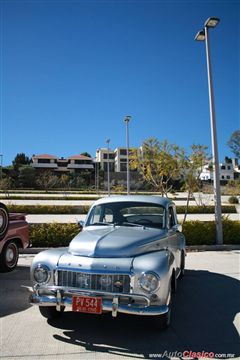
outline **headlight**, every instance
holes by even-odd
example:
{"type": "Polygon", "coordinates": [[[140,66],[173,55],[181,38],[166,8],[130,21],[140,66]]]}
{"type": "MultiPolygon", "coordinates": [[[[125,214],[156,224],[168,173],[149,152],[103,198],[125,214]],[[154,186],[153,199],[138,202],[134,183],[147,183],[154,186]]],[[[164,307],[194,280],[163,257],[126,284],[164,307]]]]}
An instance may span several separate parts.
{"type": "Polygon", "coordinates": [[[146,272],[141,275],[139,279],[139,284],[142,289],[147,292],[152,293],[156,291],[159,288],[160,284],[160,279],[157,274],[156,274],[152,272],[146,272]]]}
{"type": "Polygon", "coordinates": [[[38,264],[38,265],[34,270],[33,276],[35,281],[38,283],[45,284],[43,283],[48,283],[50,279],[51,274],[49,268],[47,266],[40,264],[38,264]]]}

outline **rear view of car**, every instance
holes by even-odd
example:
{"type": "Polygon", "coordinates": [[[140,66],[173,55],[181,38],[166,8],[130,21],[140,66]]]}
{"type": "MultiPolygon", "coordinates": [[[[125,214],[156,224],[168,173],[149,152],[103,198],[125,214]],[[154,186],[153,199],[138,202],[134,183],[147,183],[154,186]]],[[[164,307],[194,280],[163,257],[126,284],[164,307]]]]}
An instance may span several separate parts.
{"type": "Polygon", "coordinates": [[[0,272],[6,272],[14,270],[17,265],[19,254],[19,248],[27,248],[29,245],[29,237],[28,224],[25,215],[21,214],[9,213],[6,206],[0,202],[0,272]]]}

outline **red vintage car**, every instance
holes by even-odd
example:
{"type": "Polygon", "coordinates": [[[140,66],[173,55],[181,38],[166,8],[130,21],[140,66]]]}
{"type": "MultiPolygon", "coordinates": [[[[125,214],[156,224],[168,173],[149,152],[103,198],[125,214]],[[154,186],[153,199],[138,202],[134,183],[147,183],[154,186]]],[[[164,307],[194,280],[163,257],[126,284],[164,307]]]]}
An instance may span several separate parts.
{"type": "Polygon", "coordinates": [[[19,248],[25,248],[29,247],[29,236],[28,225],[25,214],[11,213],[9,214],[7,208],[4,204],[0,203],[0,271],[5,272],[12,271],[17,265],[19,254],[19,248]]]}

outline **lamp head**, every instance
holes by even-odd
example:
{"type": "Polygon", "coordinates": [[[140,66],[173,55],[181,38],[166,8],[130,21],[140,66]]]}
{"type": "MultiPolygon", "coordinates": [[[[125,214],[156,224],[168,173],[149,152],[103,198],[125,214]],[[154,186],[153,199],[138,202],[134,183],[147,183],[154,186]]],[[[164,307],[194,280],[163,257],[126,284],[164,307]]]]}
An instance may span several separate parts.
{"type": "Polygon", "coordinates": [[[196,34],[195,39],[197,41],[204,41],[205,39],[205,30],[204,29],[200,31],[196,34]]]}
{"type": "Polygon", "coordinates": [[[131,116],[126,116],[124,120],[127,124],[131,119],[131,116]]]}
{"type": "Polygon", "coordinates": [[[204,25],[206,27],[216,27],[220,20],[220,19],[215,17],[211,17],[207,19],[204,25]]]}

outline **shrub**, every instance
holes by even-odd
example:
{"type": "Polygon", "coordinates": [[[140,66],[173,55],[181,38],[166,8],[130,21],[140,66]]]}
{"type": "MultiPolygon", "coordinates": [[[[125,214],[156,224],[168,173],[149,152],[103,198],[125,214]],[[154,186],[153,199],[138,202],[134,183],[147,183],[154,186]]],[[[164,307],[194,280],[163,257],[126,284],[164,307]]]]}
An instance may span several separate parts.
{"type": "MultiPolygon", "coordinates": [[[[68,246],[70,241],[80,232],[80,230],[77,224],[65,224],[52,223],[48,224],[34,224],[29,226],[30,232],[30,240],[32,243],[33,247],[55,247],[68,246]]],[[[215,222],[188,221],[183,224],[183,232],[186,238],[187,245],[215,245],[215,222]]],[[[223,228],[224,244],[236,244],[240,245],[240,221],[232,221],[224,217],[223,222],[223,228]]]]}
{"type": "MultiPolygon", "coordinates": [[[[188,210],[188,214],[214,214],[215,212],[215,208],[213,205],[210,205],[206,206],[190,206],[188,210]]],[[[224,205],[222,207],[222,213],[230,214],[231,213],[236,213],[236,206],[224,205]]],[[[184,214],[186,209],[186,206],[177,206],[177,213],[180,214],[184,214]]]]}
{"type": "Polygon", "coordinates": [[[29,233],[30,241],[33,247],[57,247],[68,246],[69,242],[80,232],[79,226],[76,224],[67,224],[51,223],[49,224],[33,224],[29,225],[29,233]]]}
{"type": "Polygon", "coordinates": [[[90,206],[86,206],[82,205],[76,206],[62,205],[64,206],[58,205],[7,205],[9,212],[14,212],[30,214],[87,214],[88,210],[89,210],[90,206]]]}
{"type": "MultiPolygon", "coordinates": [[[[14,195],[10,194],[8,197],[9,200],[52,200],[59,200],[70,201],[74,200],[79,201],[95,201],[99,199],[101,197],[97,196],[73,196],[69,194],[69,196],[56,196],[58,197],[52,196],[25,196],[24,194],[22,195],[14,195]]],[[[6,196],[0,194],[0,199],[5,199],[6,196]]]]}
{"type": "MultiPolygon", "coordinates": [[[[187,245],[214,245],[216,242],[216,237],[215,222],[186,221],[183,225],[183,232],[186,238],[187,245]]],[[[240,221],[232,221],[227,218],[224,218],[222,223],[223,225],[223,232],[224,244],[240,244],[240,221]]]]}
{"type": "Polygon", "coordinates": [[[190,221],[189,221],[188,221],[183,224],[183,232],[186,238],[186,244],[189,245],[211,245],[215,244],[215,223],[213,222],[190,221]]]}
{"type": "Polygon", "coordinates": [[[238,198],[235,196],[231,196],[230,198],[229,196],[228,202],[231,204],[238,204],[239,202],[238,198]]]}

